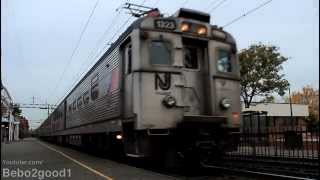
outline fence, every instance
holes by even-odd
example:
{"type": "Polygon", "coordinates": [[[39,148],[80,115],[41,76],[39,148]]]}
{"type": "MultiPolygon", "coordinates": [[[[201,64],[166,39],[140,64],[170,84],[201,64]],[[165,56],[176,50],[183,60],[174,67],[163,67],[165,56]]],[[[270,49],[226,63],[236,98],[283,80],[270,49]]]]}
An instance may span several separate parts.
{"type": "Polygon", "coordinates": [[[236,150],[228,152],[227,154],[229,158],[252,159],[256,160],[260,159],[285,160],[291,160],[297,162],[304,162],[309,161],[315,162],[319,160],[319,126],[309,130],[306,126],[297,126],[293,123],[288,126],[274,126],[272,127],[268,126],[268,115],[264,112],[250,112],[242,114],[242,119],[241,128],[238,140],[238,147],[236,150]]]}

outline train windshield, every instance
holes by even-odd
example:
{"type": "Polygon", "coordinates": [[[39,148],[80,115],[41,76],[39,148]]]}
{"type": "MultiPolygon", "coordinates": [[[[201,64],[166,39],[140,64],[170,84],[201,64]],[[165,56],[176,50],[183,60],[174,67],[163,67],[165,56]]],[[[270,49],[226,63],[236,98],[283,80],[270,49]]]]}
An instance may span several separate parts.
{"type": "Polygon", "coordinates": [[[161,65],[170,65],[172,61],[171,58],[171,46],[169,42],[161,41],[153,41],[151,42],[150,53],[150,59],[152,64],[161,65]]]}
{"type": "Polygon", "coordinates": [[[217,67],[218,71],[223,72],[230,72],[232,71],[231,60],[230,53],[228,51],[220,49],[218,52],[218,54],[217,67]]]}
{"type": "Polygon", "coordinates": [[[185,68],[194,69],[198,69],[198,61],[197,52],[197,48],[187,47],[184,50],[184,66],[185,68]]]}

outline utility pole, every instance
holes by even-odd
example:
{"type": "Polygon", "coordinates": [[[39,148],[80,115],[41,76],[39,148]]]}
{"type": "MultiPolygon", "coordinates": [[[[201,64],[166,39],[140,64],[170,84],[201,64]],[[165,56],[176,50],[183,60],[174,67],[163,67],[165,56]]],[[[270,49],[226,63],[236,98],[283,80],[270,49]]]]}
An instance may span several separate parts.
{"type": "Polygon", "coordinates": [[[49,118],[50,110],[49,112],[50,108],[48,103],[47,108],[48,112],[48,116],[49,118]]]}
{"type": "Polygon", "coordinates": [[[49,110],[49,104],[47,103],[47,99],[46,102],[47,106],[48,118],[50,113],[49,110]]]}
{"type": "Polygon", "coordinates": [[[290,88],[290,84],[289,87],[289,98],[290,110],[290,114],[291,126],[293,126],[293,117],[292,106],[291,97],[290,88]]]}

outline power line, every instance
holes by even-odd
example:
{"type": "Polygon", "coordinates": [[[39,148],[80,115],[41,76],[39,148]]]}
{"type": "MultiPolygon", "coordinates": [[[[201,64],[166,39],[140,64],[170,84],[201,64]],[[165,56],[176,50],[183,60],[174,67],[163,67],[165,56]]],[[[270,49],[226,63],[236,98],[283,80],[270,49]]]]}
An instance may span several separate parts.
{"type": "MultiPolygon", "coordinates": [[[[105,51],[106,48],[111,45],[111,43],[114,38],[115,37],[116,37],[123,27],[127,25],[127,24],[132,18],[132,16],[130,16],[116,31],[116,32],[102,49],[95,57],[94,59],[100,56],[101,52],[105,51]]],[[[140,6],[143,6],[145,4],[146,0],[144,0],[141,4],[140,6]]]]}
{"type": "MultiPolygon", "coordinates": [[[[121,10],[118,10],[120,8],[116,8],[116,11],[118,11],[118,12],[113,18],[111,21],[112,22],[108,25],[103,34],[96,43],[94,48],[92,49],[87,57],[83,62],[80,67],[82,70],[83,68],[81,67],[84,67],[85,63],[92,57],[93,59],[89,65],[95,60],[93,57],[94,57],[95,51],[98,47],[101,42],[103,41],[103,37],[105,37],[110,31],[118,19],[119,16],[121,12],[121,10]]],[[[80,80],[82,76],[86,71],[86,69],[83,70],[78,72],[74,79],[73,83],[69,89],[74,87],[79,80],[80,80]],[[83,73],[80,73],[81,72],[83,73]]],[[[69,92],[70,91],[66,91],[66,92],[55,104],[59,103],[69,92]]],[[[120,5],[122,4],[121,2],[120,5]]],[[[125,1],[127,0],[123,0],[125,1]]]]}
{"type": "Polygon", "coordinates": [[[86,71],[82,69],[86,66],[84,66],[89,59],[93,58],[95,50],[98,48],[99,44],[101,44],[101,43],[103,39],[103,37],[105,37],[108,33],[109,35],[109,33],[112,28],[110,27],[113,26],[120,14],[120,12],[115,15],[117,16],[115,16],[110,24],[106,29],[106,30],[101,37],[97,42],[95,46],[90,52],[86,59],[83,62],[80,67],[80,70],[75,77],[75,82],[77,82],[81,77],[83,73],[83,71],[86,71]]]}
{"type": "Polygon", "coordinates": [[[189,1],[190,0],[185,0],[181,5],[181,7],[184,7],[189,1]]]}
{"type": "Polygon", "coordinates": [[[99,57],[100,55],[101,57],[101,53],[105,51],[107,47],[111,45],[112,41],[118,34],[122,29],[122,28],[128,24],[128,23],[132,18],[132,16],[131,16],[119,27],[111,38],[101,50],[94,58],[95,59],[99,57]]]}
{"type": "MultiPolygon", "coordinates": [[[[126,23],[124,23],[117,29],[115,33],[103,48],[100,52],[99,50],[99,53],[94,57],[92,62],[94,63],[95,62],[94,60],[98,57],[100,56],[101,52],[105,51],[106,47],[110,46],[111,43],[114,38],[119,32],[122,28],[124,26],[130,21],[132,17],[131,16],[124,22],[126,23]]],[[[61,97],[55,104],[55,105],[59,103],[69,92],[70,91],[67,91],[64,96],[61,97]]],[[[79,80],[75,81],[71,88],[73,88],[74,85],[77,85],[75,84],[79,82],[77,81],[79,80]]],[[[147,1],[145,0],[144,0],[141,5],[145,5],[143,4],[147,1]]],[[[83,73],[79,76],[82,77],[82,75],[87,71],[83,71],[83,73]]],[[[111,27],[114,24],[110,24],[111,27]]],[[[92,66],[91,64],[90,67],[92,66]]],[[[80,79],[79,77],[78,79],[80,79]]]]}
{"type": "Polygon", "coordinates": [[[225,2],[228,0],[223,0],[221,1],[208,12],[211,13],[219,7],[225,2]]]}
{"type": "Polygon", "coordinates": [[[93,15],[98,4],[99,0],[97,0],[87,20],[84,27],[76,44],[75,48],[74,48],[72,53],[59,79],[58,82],[55,87],[51,93],[51,96],[52,94],[58,87],[65,73],[71,62],[73,57],[79,46],[83,36],[93,15]]]}
{"type": "Polygon", "coordinates": [[[118,12],[114,17],[110,24],[106,29],[101,37],[97,42],[95,46],[90,53],[86,60],[91,58],[94,54],[95,49],[97,49],[99,45],[103,40],[103,36],[104,37],[108,34],[109,34],[110,31],[114,25],[119,16],[121,12],[122,11],[118,11],[118,12]]]}
{"type": "MultiPolygon", "coordinates": [[[[104,37],[108,34],[109,34],[110,31],[116,22],[117,19],[118,21],[118,18],[121,12],[121,8],[120,10],[118,10],[119,8],[116,8],[116,11],[118,11],[118,12],[113,18],[111,21],[111,22],[107,28],[105,30],[103,34],[99,39],[95,45],[95,46],[90,52],[88,56],[84,62],[85,62],[93,56],[95,51],[98,47],[98,45],[102,42],[103,38],[104,37]]],[[[123,4],[121,1],[120,6],[121,7],[121,4],[123,4]]],[[[84,63],[80,66],[82,67],[84,64],[84,63]]],[[[125,1],[127,0],[123,0],[125,1]]]]}
{"type": "Polygon", "coordinates": [[[224,28],[236,22],[242,18],[243,18],[248,15],[252,13],[266,5],[270,3],[271,2],[273,1],[271,0],[269,0],[265,2],[254,8],[250,10],[238,17],[229,22],[222,26],[224,28]]]}
{"type": "MultiPolygon", "coordinates": [[[[110,46],[111,43],[114,38],[120,31],[123,27],[127,25],[127,23],[131,20],[132,16],[130,16],[116,31],[109,41],[106,44],[100,52],[99,50],[99,53],[94,57],[92,62],[94,63],[96,58],[100,56],[101,52],[105,51],[105,49],[109,46],[110,46]]],[[[63,96],[54,104],[56,105],[71,91],[67,91],[64,96],[63,96]]],[[[74,85],[77,85],[75,84],[79,82],[77,81],[79,80],[75,81],[71,88],[73,88],[74,85]]],[[[83,74],[87,72],[86,71],[82,71],[84,72],[80,75],[81,78],[83,74]]],[[[143,4],[147,1],[145,0],[144,0],[141,5],[145,5],[143,4]]],[[[110,24],[111,27],[114,24],[110,24]]],[[[90,67],[93,65],[88,66],[90,67]]]]}
{"type": "Polygon", "coordinates": [[[215,0],[211,1],[208,5],[207,7],[206,5],[206,10],[204,11],[209,11],[211,6],[217,3],[219,0],[215,0]]]}

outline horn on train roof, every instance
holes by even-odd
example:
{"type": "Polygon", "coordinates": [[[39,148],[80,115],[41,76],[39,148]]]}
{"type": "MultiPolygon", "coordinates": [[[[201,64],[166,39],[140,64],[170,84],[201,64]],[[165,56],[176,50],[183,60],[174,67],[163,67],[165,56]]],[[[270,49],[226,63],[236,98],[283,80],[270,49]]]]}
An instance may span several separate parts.
{"type": "Polygon", "coordinates": [[[195,10],[183,8],[180,8],[177,12],[172,15],[175,17],[180,17],[185,18],[192,19],[200,21],[207,23],[210,23],[210,14],[203,12],[195,10]]]}

